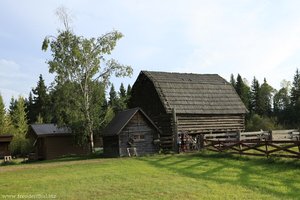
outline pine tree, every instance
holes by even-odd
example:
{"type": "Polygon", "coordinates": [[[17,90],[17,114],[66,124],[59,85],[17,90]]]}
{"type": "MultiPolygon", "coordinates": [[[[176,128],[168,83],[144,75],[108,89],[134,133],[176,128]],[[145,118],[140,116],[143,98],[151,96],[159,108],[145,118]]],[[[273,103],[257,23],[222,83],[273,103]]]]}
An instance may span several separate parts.
{"type": "Polygon", "coordinates": [[[236,81],[233,74],[231,74],[230,79],[230,83],[233,87],[234,88],[236,89],[236,81]]]}
{"type": "Polygon", "coordinates": [[[9,114],[12,115],[12,114],[16,108],[17,102],[16,98],[15,100],[14,97],[11,97],[11,99],[9,107],[9,114]]]}
{"type": "Polygon", "coordinates": [[[290,114],[291,123],[292,123],[299,127],[300,121],[300,76],[299,71],[297,68],[295,75],[294,74],[294,79],[291,90],[291,109],[292,107],[290,114]]]}
{"type": "Polygon", "coordinates": [[[250,106],[249,104],[250,112],[253,113],[257,113],[258,115],[259,111],[259,94],[260,86],[258,80],[254,77],[253,81],[252,82],[250,93],[250,106]]]}
{"type": "Polygon", "coordinates": [[[259,92],[259,102],[258,106],[259,106],[258,110],[258,114],[259,114],[263,116],[270,116],[272,112],[272,94],[274,90],[267,82],[265,78],[264,77],[264,82],[261,86],[259,92]]]}
{"type": "Polygon", "coordinates": [[[117,101],[118,99],[117,94],[115,90],[114,85],[112,84],[110,89],[109,96],[109,105],[114,108],[115,106],[116,108],[117,101]]]}
{"type": "Polygon", "coordinates": [[[250,90],[249,86],[246,85],[243,80],[241,76],[240,75],[239,73],[237,77],[236,87],[236,91],[237,93],[240,97],[247,109],[249,109],[249,98],[250,100],[249,94],[250,90]]]}
{"type": "Polygon", "coordinates": [[[128,98],[131,96],[131,91],[132,89],[130,84],[128,84],[127,89],[127,90],[126,94],[128,98]]]}
{"type": "Polygon", "coordinates": [[[33,103],[33,98],[31,90],[28,97],[28,99],[25,99],[26,105],[26,109],[28,121],[30,124],[35,122],[36,116],[33,103]]]}
{"type": "Polygon", "coordinates": [[[126,98],[126,107],[129,108],[130,107],[129,104],[130,104],[131,92],[132,89],[130,84],[129,83],[127,87],[126,98]]]}
{"type": "Polygon", "coordinates": [[[126,91],[124,87],[123,83],[121,83],[119,91],[119,96],[120,98],[124,98],[125,100],[126,96],[126,91]]]}
{"type": "Polygon", "coordinates": [[[294,76],[294,80],[292,85],[291,94],[291,102],[293,106],[295,106],[299,100],[300,94],[300,76],[299,71],[297,68],[296,73],[294,76]]]}
{"type": "Polygon", "coordinates": [[[10,147],[14,156],[19,154],[24,156],[25,154],[29,153],[31,145],[30,145],[28,140],[25,137],[27,130],[28,130],[27,119],[25,108],[25,102],[24,98],[20,97],[19,97],[15,106],[15,108],[10,116],[12,120],[12,124],[13,124],[15,130],[13,140],[10,146],[10,147]]]}
{"type": "Polygon", "coordinates": [[[30,119],[32,122],[36,122],[39,115],[43,120],[45,122],[49,122],[51,117],[49,115],[49,97],[46,85],[45,84],[44,80],[41,74],[40,74],[38,83],[37,84],[36,88],[32,89],[32,92],[34,96],[33,98],[31,112],[33,112],[28,114],[34,118],[30,119]]]}
{"type": "Polygon", "coordinates": [[[13,124],[15,127],[18,133],[19,134],[24,135],[24,138],[28,128],[27,121],[27,114],[25,110],[25,102],[24,98],[20,97],[19,97],[16,104],[15,108],[11,116],[13,124]]]}
{"type": "Polygon", "coordinates": [[[4,134],[5,124],[5,116],[6,114],[5,107],[2,96],[0,93],[0,134],[4,134]]]}

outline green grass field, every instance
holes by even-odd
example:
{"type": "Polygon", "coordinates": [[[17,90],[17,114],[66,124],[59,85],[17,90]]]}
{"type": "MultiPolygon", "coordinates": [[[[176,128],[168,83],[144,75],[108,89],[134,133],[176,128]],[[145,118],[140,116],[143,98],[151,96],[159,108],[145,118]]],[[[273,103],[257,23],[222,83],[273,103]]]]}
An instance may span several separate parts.
{"type": "Polygon", "coordinates": [[[32,198],[39,199],[43,198],[70,199],[300,199],[300,160],[269,159],[264,158],[232,156],[224,154],[204,153],[193,154],[169,155],[160,155],[136,158],[105,159],[101,158],[85,160],[60,160],[48,162],[39,162],[27,164],[0,166],[0,198],[12,199],[17,198],[32,198]]]}

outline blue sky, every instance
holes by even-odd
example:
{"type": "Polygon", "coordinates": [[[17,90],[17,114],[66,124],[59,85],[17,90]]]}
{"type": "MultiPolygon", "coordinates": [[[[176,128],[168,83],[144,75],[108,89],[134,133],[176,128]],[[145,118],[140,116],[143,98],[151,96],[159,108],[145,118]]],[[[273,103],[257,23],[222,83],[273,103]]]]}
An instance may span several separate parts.
{"type": "Polygon", "coordinates": [[[40,51],[43,38],[47,35],[55,35],[61,25],[54,13],[57,8],[63,5],[71,11],[73,18],[73,28],[76,34],[88,37],[96,37],[115,29],[120,31],[126,36],[120,40],[112,56],[123,64],[131,65],[135,71],[131,78],[113,79],[117,88],[121,82],[133,84],[140,70],[148,70],[195,73],[216,73],[229,80],[230,75],[239,73],[250,82],[255,75],[261,83],[266,76],[268,82],[274,87],[278,89],[283,79],[292,81],[295,71],[300,65],[300,0],[221,0],[112,0],[108,1],[96,0],[83,1],[75,0],[69,0],[57,1],[53,0],[33,1],[0,0],[0,91],[7,105],[12,96],[17,97],[22,94],[26,98],[30,90],[36,86],[39,74],[43,75],[48,85],[53,81],[53,75],[48,74],[48,67],[45,63],[51,54],[40,51]]]}

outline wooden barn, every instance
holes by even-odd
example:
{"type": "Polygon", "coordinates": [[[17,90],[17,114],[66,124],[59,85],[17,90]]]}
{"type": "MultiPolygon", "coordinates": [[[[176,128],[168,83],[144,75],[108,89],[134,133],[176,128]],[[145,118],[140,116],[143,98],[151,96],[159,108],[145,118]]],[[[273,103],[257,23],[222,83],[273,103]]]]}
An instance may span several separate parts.
{"type": "Polygon", "coordinates": [[[134,155],[139,156],[149,154],[158,153],[159,149],[159,136],[160,132],[156,126],[146,114],[139,108],[135,108],[127,110],[118,113],[108,125],[103,132],[103,147],[105,156],[110,157],[117,157],[130,156],[134,155]]]}
{"type": "Polygon", "coordinates": [[[7,134],[3,135],[0,135],[0,158],[4,158],[4,156],[10,156],[11,154],[10,149],[9,151],[9,146],[13,138],[13,135],[7,134]]]}
{"type": "Polygon", "coordinates": [[[86,155],[90,152],[88,146],[81,146],[75,145],[74,140],[74,136],[69,128],[63,127],[59,127],[54,124],[33,124],[29,126],[29,130],[27,134],[27,138],[30,138],[33,142],[34,147],[34,151],[30,159],[37,159],[41,160],[58,158],[67,155],[86,155]]]}
{"type": "Polygon", "coordinates": [[[132,88],[130,107],[141,107],[162,132],[161,141],[164,149],[172,149],[177,148],[177,143],[182,135],[186,135],[195,141],[200,134],[242,131],[245,127],[244,120],[247,110],[243,103],[231,85],[223,78],[216,74],[202,74],[180,73],[154,72],[152,71],[141,71],[137,79],[132,88]]]}

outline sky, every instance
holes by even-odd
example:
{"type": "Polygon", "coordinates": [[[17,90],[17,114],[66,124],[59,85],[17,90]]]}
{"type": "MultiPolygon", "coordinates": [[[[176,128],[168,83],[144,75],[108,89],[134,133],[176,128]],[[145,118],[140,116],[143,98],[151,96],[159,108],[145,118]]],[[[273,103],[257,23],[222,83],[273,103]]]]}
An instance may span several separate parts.
{"type": "Polygon", "coordinates": [[[42,74],[48,86],[54,79],[54,74],[49,74],[46,62],[51,58],[50,52],[44,52],[40,49],[45,36],[57,34],[62,25],[55,14],[57,8],[63,6],[70,11],[72,19],[72,26],[75,34],[89,38],[98,37],[112,30],[117,30],[123,33],[124,37],[120,40],[111,56],[123,64],[132,66],[134,72],[131,78],[112,78],[117,89],[122,81],[125,85],[133,84],[141,70],[174,72],[218,74],[229,81],[231,74],[237,75],[238,73],[250,83],[255,76],[262,84],[264,77],[273,88],[279,89],[281,80],[292,81],[296,70],[300,65],[300,1],[296,0],[153,0],[112,0],[108,1],[100,0],[45,0],[41,1],[35,0],[18,1],[14,0],[0,0],[0,92],[7,107],[12,96],[16,98],[20,95],[27,98],[32,88],[36,87],[39,75],[42,74]]]}

